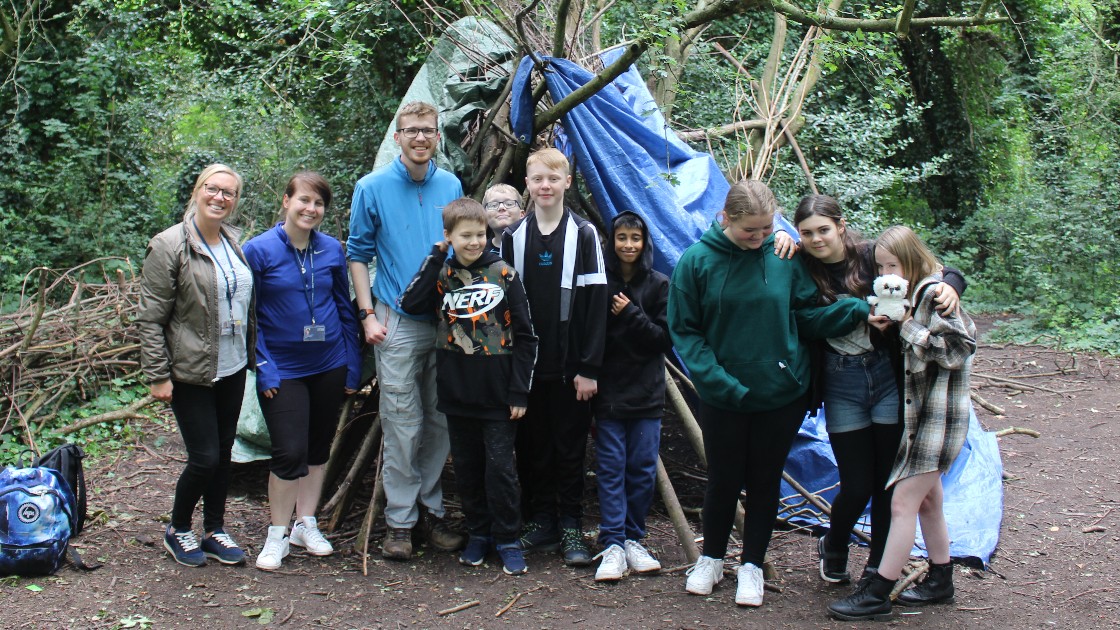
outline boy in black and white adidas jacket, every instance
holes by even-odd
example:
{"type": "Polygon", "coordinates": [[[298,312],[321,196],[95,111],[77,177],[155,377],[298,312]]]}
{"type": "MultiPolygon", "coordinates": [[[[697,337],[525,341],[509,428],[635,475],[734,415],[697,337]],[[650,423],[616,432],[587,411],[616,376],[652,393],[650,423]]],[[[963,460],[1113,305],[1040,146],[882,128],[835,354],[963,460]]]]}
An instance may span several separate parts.
{"type": "Polygon", "coordinates": [[[455,474],[470,537],[459,562],[473,567],[481,564],[492,545],[499,551],[506,574],[519,574],[527,571],[518,541],[520,526],[520,496],[514,456],[517,422],[526,412],[538,344],[529,315],[528,301],[517,271],[488,249],[486,212],[478,202],[462,197],[443,208],[445,242],[437,243],[401,297],[401,309],[413,315],[438,311],[437,346],[437,406],[447,417],[455,474]],[[455,255],[446,256],[449,245],[455,255]]]}
{"type": "Polygon", "coordinates": [[[517,449],[525,522],[520,539],[525,550],[561,551],[566,565],[588,566],[592,559],[581,530],[586,441],[591,420],[590,400],[595,396],[604,347],[608,302],[606,270],[597,232],[593,226],[564,206],[564,195],[572,180],[564,154],[550,147],[531,154],[526,163],[526,185],[533,207],[530,215],[504,232],[500,254],[522,275],[539,343],[534,383],[529,395],[529,412],[518,428],[517,449]]]}

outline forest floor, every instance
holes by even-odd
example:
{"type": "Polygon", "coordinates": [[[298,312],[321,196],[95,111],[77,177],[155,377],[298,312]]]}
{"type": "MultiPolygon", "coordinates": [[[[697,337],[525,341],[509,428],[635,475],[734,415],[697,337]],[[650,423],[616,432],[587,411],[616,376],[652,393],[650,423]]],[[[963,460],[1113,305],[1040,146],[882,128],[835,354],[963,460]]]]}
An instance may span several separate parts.
{"type": "MultiPolygon", "coordinates": [[[[569,628],[585,625],[616,628],[849,628],[869,625],[832,621],[824,607],[851,587],[829,587],[818,578],[814,539],[800,532],[776,532],[769,553],[779,577],[760,609],[737,608],[733,602],[735,579],[730,574],[709,597],[690,596],[683,591],[683,570],[652,576],[630,576],[615,584],[596,584],[593,568],[569,569],[554,555],[529,555],[529,575],[506,577],[495,560],[473,569],[460,566],[453,555],[423,549],[411,563],[393,563],[371,556],[364,576],[361,557],[353,551],[357,514],[330,536],[339,552],[327,559],[292,553],[278,572],[259,572],[252,563],[267,527],[265,464],[236,465],[226,528],[251,554],[246,566],[228,567],[213,562],[196,570],[173,563],[159,540],[184,455],[172,422],[165,415],[135,447],[87,465],[91,515],[97,517],[74,543],[85,557],[105,564],[89,574],[67,565],[51,578],[0,578],[0,628],[223,628],[259,626],[354,628],[569,628]],[[444,611],[473,601],[478,603],[457,612],[444,611]]],[[[990,431],[1013,426],[1034,429],[1042,436],[1010,435],[999,439],[1006,476],[1002,536],[988,572],[956,567],[956,603],[920,609],[897,608],[891,626],[931,628],[1116,628],[1120,623],[1120,371],[1120,360],[1029,346],[982,344],[975,361],[976,384],[982,397],[1006,410],[1003,417],[977,407],[982,424],[990,431]]],[[[694,460],[674,421],[666,421],[663,454],[686,507],[701,504],[694,460]]],[[[668,570],[687,562],[658,502],[650,522],[650,546],[668,570]]],[[[590,477],[586,525],[592,527],[599,514],[590,477]]],[[[854,573],[862,569],[865,550],[856,549],[849,564],[854,573]]],[[[453,479],[447,479],[449,505],[454,505],[453,479]]]]}

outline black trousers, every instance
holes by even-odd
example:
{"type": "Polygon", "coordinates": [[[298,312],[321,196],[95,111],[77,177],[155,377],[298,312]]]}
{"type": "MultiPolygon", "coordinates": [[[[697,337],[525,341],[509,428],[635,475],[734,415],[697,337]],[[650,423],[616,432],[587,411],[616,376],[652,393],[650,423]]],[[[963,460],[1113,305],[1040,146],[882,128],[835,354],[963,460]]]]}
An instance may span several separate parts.
{"type": "Polygon", "coordinates": [[[347,367],[341,366],[326,372],[294,379],[283,379],[271,399],[258,394],[258,398],[270,435],[272,456],[269,470],[282,480],[295,480],[308,475],[308,465],[321,465],[327,462],[339,418],[339,409],[345,395],[344,391],[347,367]]]}
{"type": "Polygon", "coordinates": [[[826,539],[827,546],[834,551],[841,551],[846,548],[852,529],[871,500],[871,540],[868,566],[879,567],[890,526],[893,489],[885,487],[900,445],[902,422],[893,424],[874,424],[866,428],[848,432],[830,433],[829,438],[837,463],[841,482],[840,490],[832,505],[829,534],[826,539]]]}
{"type": "Polygon", "coordinates": [[[746,489],[744,538],[741,562],[762,566],[778,511],[781,475],[785,462],[806,412],[807,398],[803,396],[775,410],[756,412],[733,412],[701,404],[700,421],[708,463],[708,481],[704,499],[702,523],[704,537],[703,555],[715,558],[724,558],[734,521],[736,505],[741,489],[746,489]]]}
{"type": "Polygon", "coordinates": [[[174,381],[171,406],[187,451],[187,464],[176,485],[170,525],[177,531],[190,529],[194,510],[199,500],[203,500],[203,521],[204,533],[223,527],[229,480],[231,453],[244,394],[246,373],[243,369],[207,387],[174,381]]]}
{"type": "Polygon", "coordinates": [[[522,492],[522,515],[540,522],[558,519],[563,527],[579,527],[582,516],[582,507],[586,445],[591,421],[590,401],[578,401],[573,383],[559,379],[551,380],[535,380],[529,395],[527,413],[517,424],[517,466],[522,492]]]}
{"type": "Polygon", "coordinates": [[[469,535],[479,537],[492,537],[498,545],[516,541],[521,526],[520,493],[515,462],[515,442],[518,423],[508,420],[490,420],[447,415],[451,451],[458,489],[469,535]]]}

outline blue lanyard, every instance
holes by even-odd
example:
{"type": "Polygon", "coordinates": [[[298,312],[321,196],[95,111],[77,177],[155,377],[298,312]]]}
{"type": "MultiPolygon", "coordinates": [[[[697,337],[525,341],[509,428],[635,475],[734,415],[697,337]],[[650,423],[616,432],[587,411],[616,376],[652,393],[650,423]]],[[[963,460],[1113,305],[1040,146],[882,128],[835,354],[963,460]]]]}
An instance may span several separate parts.
{"type": "Polygon", "coordinates": [[[233,277],[232,288],[229,275],[224,268],[197,226],[197,222],[192,219],[192,222],[199,237],[215,264],[221,272],[226,286],[226,293],[227,303],[229,307],[231,320],[234,317],[233,312],[233,297],[237,291],[237,278],[228,247],[225,242],[224,238],[219,234],[220,241],[223,246],[222,248],[226,256],[230,271],[233,277]]]}
{"type": "Polygon", "coordinates": [[[311,317],[311,321],[312,325],[316,324],[314,309],[314,300],[315,282],[313,253],[313,238],[309,236],[306,252],[303,259],[300,258],[299,252],[294,245],[291,247],[301,274],[301,278],[304,286],[304,294],[307,301],[311,317]],[[310,284],[308,284],[306,269],[310,269],[310,284]],[[305,261],[307,262],[306,268],[305,261]]]}

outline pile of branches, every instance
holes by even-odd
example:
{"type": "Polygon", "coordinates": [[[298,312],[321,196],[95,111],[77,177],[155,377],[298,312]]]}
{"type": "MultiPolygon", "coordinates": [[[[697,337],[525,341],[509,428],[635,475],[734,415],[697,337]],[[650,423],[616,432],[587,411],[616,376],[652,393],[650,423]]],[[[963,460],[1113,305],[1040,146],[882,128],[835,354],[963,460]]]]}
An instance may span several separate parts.
{"type": "MultiPolygon", "coordinates": [[[[117,378],[132,378],[139,374],[139,337],[131,321],[138,305],[139,283],[128,258],[98,258],[65,271],[36,267],[25,276],[17,308],[0,316],[0,434],[18,430],[29,449],[37,453],[36,436],[57,420],[61,409],[90,399],[117,378]]],[[[106,420],[139,417],[138,410],[152,401],[145,396],[127,407],[51,430],[58,434],[66,434],[106,420]]]]}

